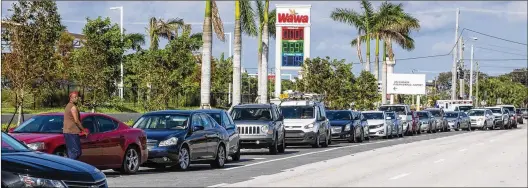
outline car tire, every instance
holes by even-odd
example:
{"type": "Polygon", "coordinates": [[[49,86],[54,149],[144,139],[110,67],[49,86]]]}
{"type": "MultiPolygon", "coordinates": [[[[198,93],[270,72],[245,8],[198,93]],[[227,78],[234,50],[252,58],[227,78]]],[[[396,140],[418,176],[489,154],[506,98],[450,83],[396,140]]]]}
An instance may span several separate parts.
{"type": "Polygon", "coordinates": [[[326,133],[325,135],[325,139],[322,145],[322,147],[324,147],[325,148],[329,146],[329,137],[328,139],[329,136],[328,135],[330,134],[326,133]]]}
{"type": "Polygon", "coordinates": [[[184,171],[188,169],[191,164],[190,157],[190,153],[188,148],[186,147],[181,147],[179,151],[177,164],[174,167],[179,170],[183,170],[184,171]]]}
{"type": "Polygon", "coordinates": [[[362,129],[361,132],[358,142],[358,143],[362,143],[364,140],[364,132],[362,129]]]}
{"type": "Polygon", "coordinates": [[[232,160],[235,161],[239,161],[240,159],[241,154],[240,149],[240,143],[238,143],[237,150],[232,156],[232,160]]]}
{"type": "Polygon", "coordinates": [[[365,136],[365,140],[370,141],[370,134],[369,136],[370,131],[368,128],[366,132],[367,132],[367,135],[365,136]]]}
{"type": "Polygon", "coordinates": [[[315,148],[320,148],[321,147],[320,140],[320,134],[318,133],[317,132],[316,136],[315,140],[316,139],[314,144],[312,144],[312,147],[315,148]]]}
{"type": "Polygon", "coordinates": [[[281,153],[285,153],[286,145],[285,140],[285,136],[283,136],[282,142],[280,146],[278,146],[278,152],[281,153]]]}
{"type": "Polygon", "coordinates": [[[52,153],[55,155],[56,155],[60,156],[65,157],[67,158],[68,156],[66,148],[63,146],[62,146],[58,148],[52,153]]]}
{"type": "Polygon", "coordinates": [[[329,136],[328,146],[329,145],[333,144],[332,143],[332,136],[330,131],[329,136]]]}
{"type": "Polygon", "coordinates": [[[214,160],[211,164],[211,167],[216,168],[223,168],[227,159],[227,153],[224,145],[222,144],[221,143],[217,149],[216,156],[214,160]]]}
{"type": "Polygon", "coordinates": [[[275,138],[275,142],[274,140],[271,146],[269,146],[268,150],[269,148],[269,153],[272,155],[276,155],[278,152],[278,136],[276,140],[275,138]]]}
{"type": "Polygon", "coordinates": [[[141,156],[139,154],[138,149],[132,146],[129,146],[125,152],[125,154],[123,158],[122,165],[119,171],[124,174],[134,174],[139,170],[140,162],[140,158],[141,156]]]}

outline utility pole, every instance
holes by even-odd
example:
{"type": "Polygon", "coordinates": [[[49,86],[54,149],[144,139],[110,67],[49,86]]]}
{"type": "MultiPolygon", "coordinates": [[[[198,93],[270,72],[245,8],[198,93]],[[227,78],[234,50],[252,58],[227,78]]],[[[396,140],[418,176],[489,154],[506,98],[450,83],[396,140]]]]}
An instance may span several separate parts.
{"type": "MultiPolygon", "coordinates": [[[[123,58],[121,58],[120,69],[120,83],[118,88],[119,94],[120,99],[123,99],[124,93],[124,86],[123,79],[124,75],[123,66],[123,58]]],[[[123,34],[124,36],[123,29],[123,6],[118,6],[120,7],[111,7],[110,10],[120,10],[120,28],[121,40],[123,43],[123,34]]]]}
{"type": "Polygon", "coordinates": [[[462,36],[460,39],[459,60],[459,69],[460,73],[459,82],[460,86],[459,87],[460,98],[463,99],[465,98],[464,91],[465,91],[464,85],[465,87],[464,78],[464,61],[463,57],[464,53],[464,41],[462,36]]]}
{"type": "MultiPolygon", "coordinates": [[[[453,59],[452,72],[451,91],[451,100],[455,100],[456,98],[456,89],[457,83],[456,85],[457,69],[457,54],[456,45],[455,48],[453,50],[453,59]]],[[[458,36],[459,22],[459,18],[460,10],[461,9],[457,8],[456,13],[456,17],[455,36],[455,44],[459,43],[458,42],[458,36]]]]}
{"type": "Polygon", "coordinates": [[[473,89],[472,87],[473,85],[473,66],[474,50],[474,46],[472,43],[471,48],[471,56],[470,65],[471,63],[470,68],[470,78],[469,95],[469,99],[474,100],[472,99],[473,93],[472,94],[473,89]]]}
{"type": "Polygon", "coordinates": [[[475,103],[478,105],[476,106],[480,106],[480,102],[478,97],[479,95],[479,84],[478,86],[479,73],[480,69],[479,71],[479,65],[477,61],[476,63],[477,68],[476,77],[476,92],[475,96],[476,94],[475,100],[476,98],[475,103]]]}

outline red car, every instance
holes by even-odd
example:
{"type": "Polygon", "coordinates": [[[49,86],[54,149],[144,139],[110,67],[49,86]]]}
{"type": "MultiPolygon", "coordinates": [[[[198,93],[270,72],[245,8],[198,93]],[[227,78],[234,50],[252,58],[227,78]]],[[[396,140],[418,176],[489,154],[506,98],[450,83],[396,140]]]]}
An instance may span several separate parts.
{"type": "MultiPolygon", "coordinates": [[[[102,170],[109,169],[113,169],[122,173],[132,174],[137,172],[140,165],[148,159],[148,153],[146,143],[146,134],[142,129],[131,128],[125,124],[107,115],[96,113],[80,113],[81,123],[89,132],[88,136],[81,136],[81,142],[82,154],[79,160],[92,165],[102,170]]],[[[12,136],[21,141],[25,142],[28,146],[34,150],[57,155],[66,156],[65,140],[62,133],[63,123],[63,113],[48,113],[34,116],[26,121],[16,128],[9,131],[12,136]]]]}

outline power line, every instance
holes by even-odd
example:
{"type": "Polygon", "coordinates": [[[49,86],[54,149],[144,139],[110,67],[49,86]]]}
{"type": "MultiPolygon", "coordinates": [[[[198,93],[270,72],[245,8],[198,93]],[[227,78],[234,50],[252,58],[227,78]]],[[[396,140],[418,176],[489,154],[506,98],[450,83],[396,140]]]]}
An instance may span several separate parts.
{"type": "MultiPolygon", "coordinates": [[[[524,61],[528,60],[528,59],[473,59],[473,61],[524,61]]],[[[472,60],[470,59],[460,59],[463,60],[472,60]]]]}
{"type": "Polygon", "coordinates": [[[467,28],[463,28],[460,33],[457,39],[457,40],[449,52],[445,54],[433,55],[426,56],[416,57],[407,58],[395,59],[395,61],[398,60],[398,61],[407,60],[421,59],[430,58],[439,57],[450,56],[453,52],[453,51],[457,46],[463,34],[466,29],[467,28]]]}
{"type": "Polygon", "coordinates": [[[491,44],[480,42],[478,42],[479,45],[483,45],[482,44],[495,47],[502,48],[510,50],[520,51],[522,52],[526,52],[526,50],[515,48],[513,48],[502,46],[491,44]]]}
{"type": "Polygon", "coordinates": [[[463,29],[476,33],[486,36],[497,39],[513,43],[523,45],[528,46],[527,44],[523,43],[510,40],[495,36],[488,34],[487,34],[480,32],[465,28],[463,29]]]}
{"type": "Polygon", "coordinates": [[[508,52],[498,50],[492,49],[481,47],[476,46],[473,48],[477,48],[491,51],[503,53],[522,56],[525,57],[527,57],[528,55],[524,54],[520,54],[516,53],[508,52]]]}

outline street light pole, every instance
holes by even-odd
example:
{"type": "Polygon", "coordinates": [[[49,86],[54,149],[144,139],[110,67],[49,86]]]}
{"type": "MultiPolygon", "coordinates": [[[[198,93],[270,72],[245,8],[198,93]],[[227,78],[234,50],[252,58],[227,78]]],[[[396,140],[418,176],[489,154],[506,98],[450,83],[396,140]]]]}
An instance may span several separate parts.
{"type": "MultiPolygon", "coordinates": [[[[451,91],[451,100],[456,100],[456,89],[457,85],[456,81],[457,73],[457,51],[456,44],[453,50],[453,57],[452,72],[451,91]]],[[[456,18],[455,37],[455,44],[459,43],[458,42],[458,38],[459,20],[459,16],[460,12],[459,8],[457,8],[456,13],[456,18]]]]}
{"type": "Polygon", "coordinates": [[[472,43],[471,48],[471,52],[470,69],[470,80],[469,95],[469,99],[473,100],[472,95],[473,97],[473,92],[472,94],[473,88],[472,89],[473,83],[473,66],[474,50],[474,46],[472,43]]]}
{"type": "MultiPolygon", "coordinates": [[[[121,57],[120,70],[120,78],[119,91],[119,95],[120,99],[123,99],[124,93],[124,85],[123,81],[124,73],[123,73],[124,71],[122,58],[121,57]]],[[[114,10],[119,9],[120,11],[120,28],[121,40],[123,43],[123,36],[124,32],[123,23],[123,6],[118,6],[120,7],[111,7],[110,10],[114,10]]]]}
{"type": "Polygon", "coordinates": [[[476,63],[477,68],[476,77],[476,95],[475,100],[476,98],[475,103],[478,105],[476,106],[480,106],[479,97],[478,99],[479,93],[479,84],[478,86],[479,73],[480,69],[479,71],[479,65],[477,61],[476,63]]]}
{"type": "Polygon", "coordinates": [[[229,57],[233,56],[232,55],[232,33],[230,32],[228,33],[224,33],[227,35],[229,35],[229,57]]]}

